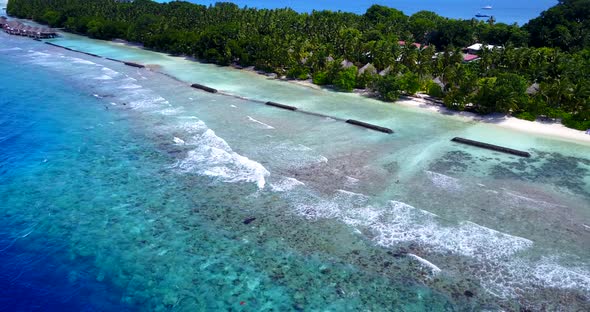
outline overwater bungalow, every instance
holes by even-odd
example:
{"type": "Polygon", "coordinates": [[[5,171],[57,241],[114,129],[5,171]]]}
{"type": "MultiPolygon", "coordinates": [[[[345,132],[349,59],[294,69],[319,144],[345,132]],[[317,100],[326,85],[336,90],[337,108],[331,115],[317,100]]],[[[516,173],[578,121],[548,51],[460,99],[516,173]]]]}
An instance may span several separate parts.
{"type": "Polygon", "coordinates": [[[49,28],[45,27],[37,27],[26,25],[20,22],[16,21],[9,21],[3,16],[0,20],[0,27],[7,33],[13,35],[25,36],[38,39],[42,39],[53,38],[57,36],[57,33],[53,30],[49,28]]]}

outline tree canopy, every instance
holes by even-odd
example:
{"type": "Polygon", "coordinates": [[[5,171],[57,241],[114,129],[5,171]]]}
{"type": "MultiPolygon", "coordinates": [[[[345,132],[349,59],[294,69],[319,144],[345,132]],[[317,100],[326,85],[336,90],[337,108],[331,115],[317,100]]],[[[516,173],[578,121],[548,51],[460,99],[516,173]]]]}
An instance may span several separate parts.
{"type": "Polygon", "coordinates": [[[558,4],[546,11],[542,12],[540,16],[530,21],[524,27],[530,34],[530,45],[538,47],[558,47],[564,50],[578,50],[590,47],[590,0],[559,0],[558,4]]]}

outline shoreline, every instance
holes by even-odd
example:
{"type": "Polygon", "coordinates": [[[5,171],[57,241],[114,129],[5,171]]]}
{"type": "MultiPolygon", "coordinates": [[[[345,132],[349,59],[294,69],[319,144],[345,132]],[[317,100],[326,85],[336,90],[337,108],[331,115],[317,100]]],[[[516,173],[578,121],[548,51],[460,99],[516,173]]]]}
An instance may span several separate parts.
{"type": "MultiPolygon", "coordinates": [[[[590,145],[590,135],[584,133],[584,131],[569,128],[558,122],[544,122],[539,120],[531,121],[497,113],[486,115],[480,115],[472,112],[451,110],[440,104],[435,103],[428,95],[423,94],[419,94],[415,96],[409,96],[403,97],[391,104],[431,111],[443,115],[457,117],[467,121],[473,121],[495,126],[520,132],[544,136],[565,141],[590,145]]],[[[327,91],[326,89],[314,84],[309,80],[292,80],[278,79],[297,85],[314,89],[327,91]]],[[[373,98],[370,92],[365,89],[356,89],[349,94],[352,94],[367,98],[373,98]]],[[[380,101],[384,104],[389,102],[380,101]]]]}
{"type": "Polygon", "coordinates": [[[418,108],[431,111],[450,116],[458,117],[466,120],[478,122],[524,133],[539,135],[570,142],[590,145],[590,135],[584,133],[584,131],[569,128],[558,122],[529,121],[511,116],[500,114],[479,115],[471,112],[457,111],[451,110],[441,105],[435,104],[423,98],[413,98],[411,99],[402,99],[393,103],[409,107],[418,108]]]}
{"type": "MultiPolygon", "coordinates": [[[[558,122],[529,121],[510,116],[500,114],[480,115],[470,112],[451,110],[428,99],[427,95],[419,96],[401,98],[394,102],[379,101],[384,104],[400,105],[406,107],[435,112],[442,115],[457,117],[465,121],[473,121],[495,126],[523,133],[527,133],[579,144],[590,145],[590,135],[584,133],[584,131],[569,128],[558,122]]],[[[289,79],[284,77],[280,77],[273,73],[268,73],[258,70],[253,67],[243,67],[232,64],[224,67],[243,72],[255,74],[266,78],[280,81],[316,90],[321,90],[327,92],[340,92],[328,87],[323,87],[312,83],[311,79],[303,80],[289,79]]],[[[173,55],[163,52],[155,51],[145,47],[141,44],[118,39],[104,41],[128,47],[157,53],[161,53],[172,58],[182,58],[194,62],[205,63],[193,57],[184,55],[173,55]]],[[[368,90],[356,89],[351,93],[343,92],[340,93],[375,99],[368,90]]],[[[169,75],[158,70],[157,64],[146,64],[145,66],[162,74],[169,75]]]]}
{"type": "MultiPolygon", "coordinates": [[[[545,136],[555,139],[581,144],[590,145],[590,135],[585,134],[584,131],[569,128],[558,122],[553,122],[529,121],[510,116],[500,114],[480,115],[471,112],[451,110],[441,105],[435,103],[425,97],[404,97],[394,102],[379,101],[384,104],[396,104],[407,107],[416,108],[424,110],[434,111],[442,115],[458,117],[466,121],[473,121],[480,122],[519,132],[545,136]]],[[[258,75],[266,78],[280,81],[316,90],[321,90],[327,92],[340,92],[335,90],[317,85],[312,83],[311,79],[304,80],[290,79],[284,78],[272,73],[267,73],[260,70],[256,70],[253,66],[249,67],[243,67],[229,64],[228,68],[258,75]]],[[[153,51],[140,44],[133,43],[118,39],[109,41],[114,43],[158,53],[164,52],[153,51]]],[[[356,89],[351,93],[341,92],[366,98],[375,98],[365,89],[356,89]]],[[[195,62],[204,63],[193,57],[181,55],[177,56],[169,55],[169,56],[183,58],[195,62]]]]}

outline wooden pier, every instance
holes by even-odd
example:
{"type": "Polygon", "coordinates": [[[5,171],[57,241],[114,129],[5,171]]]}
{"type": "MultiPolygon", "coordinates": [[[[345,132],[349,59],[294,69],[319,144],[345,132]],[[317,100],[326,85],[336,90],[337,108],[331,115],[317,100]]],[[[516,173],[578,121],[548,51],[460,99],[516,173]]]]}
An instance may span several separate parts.
{"type": "Polygon", "coordinates": [[[20,22],[16,21],[8,21],[6,17],[0,17],[0,27],[7,33],[12,35],[16,35],[29,37],[37,39],[45,39],[57,37],[57,33],[53,30],[49,28],[45,27],[37,27],[26,25],[20,22]]]}

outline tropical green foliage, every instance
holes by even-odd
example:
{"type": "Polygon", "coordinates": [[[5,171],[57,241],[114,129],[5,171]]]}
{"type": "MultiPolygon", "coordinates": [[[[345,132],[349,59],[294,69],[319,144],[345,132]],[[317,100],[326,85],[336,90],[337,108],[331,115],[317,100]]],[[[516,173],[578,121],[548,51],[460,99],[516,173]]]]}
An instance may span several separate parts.
{"type": "Polygon", "coordinates": [[[388,74],[377,82],[376,89],[379,93],[381,98],[385,101],[395,101],[401,96],[402,92],[400,81],[395,74],[388,74]]]}
{"type": "Polygon", "coordinates": [[[440,98],[444,97],[444,93],[442,87],[439,85],[433,82],[429,82],[426,89],[427,90],[427,94],[431,96],[436,98],[440,98]]]}
{"type": "Polygon", "coordinates": [[[530,32],[532,46],[543,47],[543,46],[554,47],[558,47],[564,50],[578,50],[586,48],[590,45],[590,1],[586,0],[559,0],[559,4],[544,12],[537,18],[530,21],[524,28],[530,32]]]}
{"type": "Polygon", "coordinates": [[[340,90],[349,92],[352,91],[356,84],[356,78],[358,69],[354,66],[350,66],[352,67],[345,68],[341,70],[337,73],[335,78],[333,81],[334,86],[340,90]]]}
{"type": "Polygon", "coordinates": [[[402,95],[411,95],[421,90],[442,99],[447,107],[459,110],[471,110],[482,113],[498,112],[511,113],[529,119],[542,115],[563,119],[566,125],[577,128],[590,127],[590,0],[563,0],[523,27],[487,21],[448,19],[424,10],[409,17],[398,10],[378,5],[371,6],[364,15],[341,12],[319,11],[301,14],[289,9],[265,10],[239,7],[230,3],[218,3],[209,7],[181,1],[158,3],[147,0],[123,1],[105,0],[12,0],[8,3],[8,13],[100,39],[119,38],[140,43],[148,48],[173,54],[193,56],[204,61],[224,65],[254,66],[258,69],[295,79],[312,78],[317,85],[333,85],[340,90],[349,91],[356,87],[374,89],[384,100],[393,101],[402,95]],[[478,61],[464,64],[461,49],[476,42],[503,46],[498,49],[480,51],[478,61]],[[443,87],[433,83],[436,78],[443,87]],[[357,68],[369,69],[359,73],[357,68]]]}
{"type": "Polygon", "coordinates": [[[516,74],[508,73],[500,73],[497,77],[487,78],[481,78],[478,83],[478,87],[473,97],[473,102],[477,104],[478,111],[482,113],[487,113],[496,112],[507,113],[518,110],[521,107],[525,107],[528,97],[526,94],[527,87],[526,80],[522,77],[516,74]]]}

